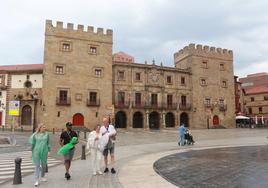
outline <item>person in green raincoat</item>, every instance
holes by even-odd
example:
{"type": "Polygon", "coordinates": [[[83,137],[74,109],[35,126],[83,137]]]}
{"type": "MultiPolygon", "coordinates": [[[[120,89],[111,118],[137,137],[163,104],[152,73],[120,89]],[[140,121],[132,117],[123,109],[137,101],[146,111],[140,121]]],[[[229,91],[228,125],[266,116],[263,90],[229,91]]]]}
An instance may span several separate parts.
{"type": "Polygon", "coordinates": [[[47,158],[49,154],[50,150],[49,138],[49,134],[46,132],[46,128],[43,124],[39,124],[39,125],[35,133],[33,133],[29,139],[29,141],[32,146],[32,161],[35,166],[35,184],[33,185],[38,186],[40,183],[40,173],[41,175],[41,181],[46,181],[45,177],[45,173],[47,165],[47,158]]]}

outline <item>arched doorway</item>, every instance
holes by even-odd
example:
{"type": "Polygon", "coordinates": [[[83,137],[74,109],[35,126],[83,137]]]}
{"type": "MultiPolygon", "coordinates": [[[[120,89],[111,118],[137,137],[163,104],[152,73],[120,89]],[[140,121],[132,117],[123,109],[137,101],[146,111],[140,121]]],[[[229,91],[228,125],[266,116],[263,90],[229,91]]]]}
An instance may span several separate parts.
{"type": "Polygon", "coordinates": [[[213,125],[219,125],[219,117],[216,115],[214,115],[213,118],[213,125]]]}
{"type": "Polygon", "coordinates": [[[189,121],[188,114],[184,112],[182,114],[181,112],[180,119],[180,125],[183,124],[186,126],[184,127],[189,127],[189,121]]]}
{"type": "Polygon", "coordinates": [[[155,112],[151,112],[149,115],[149,128],[152,129],[159,129],[160,125],[160,122],[159,113],[155,112]]]}
{"type": "Polygon", "coordinates": [[[166,127],[175,127],[175,118],[173,114],[174,113],[168,112],[165,117],[165,121],[166,127]]]}
{"type": "Polygon", "coordinates": [[[73,125],[78,126],[83,126],[84,124],[84,116],[80,113],[78,113],[74,115],[73,118],[73,125]]]}
{"type": "Polygon", "coordinates": [[[133,116],[133,128],[143,128],[143,116],[141,112],[135,112],[133,116]]]}
{"type": "Polygon", "coordinates": [[[22,109],[21,124],[22,125],[32,125],[32,110],[31,106],[27,105],[25,105],[22,109]]]}
{"type": "Polygon", "coordinates": [[[127,122],[126,124],[127,120],[126,122],[127,118],[126,115],[124,111],[120,111],[116,113],[115,120],[115,127],[118,128],[126,128],[127,126],[127,122]]]}

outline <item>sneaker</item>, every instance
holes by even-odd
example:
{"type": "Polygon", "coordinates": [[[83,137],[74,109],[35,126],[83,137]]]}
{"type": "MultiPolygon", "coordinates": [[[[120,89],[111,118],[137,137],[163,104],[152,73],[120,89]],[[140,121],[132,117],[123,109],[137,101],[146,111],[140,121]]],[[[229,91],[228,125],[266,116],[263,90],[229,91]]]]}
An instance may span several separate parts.
{"type": "Polygon", "coordinates": [[[97,171],[97,174],[102,175],[103,173],[101,171],[97,171]]]}
{"type": "Polygon", "coordinates": [[[39,184],[39,182],[37,180],[34,185],[36,188],[39,184]]]}
{"type": "Polygon", "coordinates": [[[45,177],[41,177],[41,182],[47,182],[47,179],[45,177]]]}
{"type": "Polygon", "coordinates": [[[111,171],[112,174],[115,174],[116,172],[114,168],[112,168],[111,171]]]}
{"type": "Polygon", "coordinates": [[[94,177],[96,175],[98,174],[95,172],[93,172],[94,177]]]}
{"type": "Polygon", "coordinates": [[[71,177],[70,174],[66,172],[65,175],[65,177],[68,181],[71,177]]]}
{"type": "Polygon", "coordinates": [[[109,169],[107,168],[105,168],[104,173],[110,172],[109,171],[109,169]]]}

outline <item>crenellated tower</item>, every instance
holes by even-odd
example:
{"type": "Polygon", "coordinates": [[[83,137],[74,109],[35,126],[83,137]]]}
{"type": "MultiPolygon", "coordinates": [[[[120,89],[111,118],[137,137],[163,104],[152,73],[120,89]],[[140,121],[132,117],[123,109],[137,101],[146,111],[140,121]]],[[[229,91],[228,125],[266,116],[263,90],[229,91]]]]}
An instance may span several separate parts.
{"type": "Polygon", "coordinates": [[[233,60],[233,52],[230,50],[206,46],[191,44],[188,45],[174,54],[174,62],[176,67],[184,69],[186,68],[190,68],[192,73],[191,79],[192,85],[192,90],[193,112],[191,120],[192,127],[200,128],[209,127],[216,127],[221,124],[225,127],[233,127],[234,125],[235,114],[234,103],[234,83],[233,60]]]}
{"type": "Polygon", "coordinates": [[[86,30],[83,25],[79,25],[75,28],[73,23],[68,23],[66,28],[62,22],[57,21],[54,26],[51,20],[46,20],[45,37],[44,63],[43,82],[43,97],[42,101],[43,111],[43,120],[50,129],[54,128],[61,129],[65,127],[65,123],[69,121],[77,125],[83,125],[91,129],[97,124],[100,123],[103,116],[107,115],[107,109],[110,109],[112,105],[112,55],[113,33],[111,29],[104,30],[103,28],[97,28],[95,32],[93,26],[88,26],[86,30]]]}

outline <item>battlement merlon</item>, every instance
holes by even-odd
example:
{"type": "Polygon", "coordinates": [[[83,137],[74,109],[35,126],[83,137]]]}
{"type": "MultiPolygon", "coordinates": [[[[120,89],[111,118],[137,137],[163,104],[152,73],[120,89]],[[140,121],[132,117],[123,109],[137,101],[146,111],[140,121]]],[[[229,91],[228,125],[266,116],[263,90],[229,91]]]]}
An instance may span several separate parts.
{"type": "Polygon", "coordinates": [[[203,46],[199,44],[196,45],[192,43],[175,53],[174,54],[174,61],[175,63],[180,61],[188,56],[194,55],[192,56],[198,56],[210,58],[215,58],[228,61],[233,61],[233,51],[231,50],[207,46],[203,46]]]}
{"type": "Polygon", "coordinates": [[[80,24],[77,25],[77,29],[74,29],[74,24],[72,23],[67,23],[67,27],[65,29],[63,26],[63,22],[59,21],[56,22],[56,26],[53,26],[52,20],[46,20],[46,25],[45,34],[48,35],[55,35],[65,37],[70,37],[76,38],[87,39],[92,40],[92,37],[95,37],[97,41],[98,40],[104,40],[104,42],[108,42],[112,43],[113,39],[113,30],[109,29],[106,30],[106,34],[103,28],[97,28],[97,30],[98,31],[94,32],[94,27],[92,26],[88,26],[86,31],[84,28],[84,25],[80,25],[80,24]]]}

